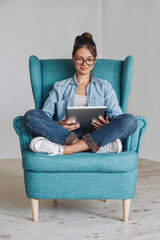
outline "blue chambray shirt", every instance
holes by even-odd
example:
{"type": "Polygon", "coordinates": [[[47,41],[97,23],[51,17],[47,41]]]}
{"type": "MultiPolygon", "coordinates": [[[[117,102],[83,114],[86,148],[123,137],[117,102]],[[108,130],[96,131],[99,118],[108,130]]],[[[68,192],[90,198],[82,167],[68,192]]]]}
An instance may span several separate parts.
{"type": "MultiPolygon", "coordinates": [[[[76,72],[73,77],[60,81],[56,82],[53,86],[52,90],[49,93],[49,95],[43,106],[42,111],[43,111],[49,116],[58,122],[66,118],[66,107],[69,106],[74,106],[74,100],[78,87],[76,76],[76,72]]],[[[91,75],[91,79],[90,83],[87,87],[86,91],[87,99],[87,105],[90,106],[107,106],[107,115],[111,119],[112,119],[119,115],[123,113],[118,103],[117,97],[115,91],[107,80],[103,80],[98,78],[91,75]]]]}

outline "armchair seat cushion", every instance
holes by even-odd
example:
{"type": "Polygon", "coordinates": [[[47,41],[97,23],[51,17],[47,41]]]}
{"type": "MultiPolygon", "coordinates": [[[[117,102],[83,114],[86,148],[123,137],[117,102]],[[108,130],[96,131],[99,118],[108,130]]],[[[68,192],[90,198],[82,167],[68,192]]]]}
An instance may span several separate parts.
{"type": "Polygon", "coordinates": [[[114,153],[100,154],[85,152],[77,153],[69,155],[63,155],[49,156],[43,153],[35,153],[31,151],[23,151],[23,167],[25,171],[52,173],[82,173],[86,172],[107,173],[119,173],[130,172],[136,169],[138,165],[138,154],[133,151],[129,151],[118,153],[114,153]]]}

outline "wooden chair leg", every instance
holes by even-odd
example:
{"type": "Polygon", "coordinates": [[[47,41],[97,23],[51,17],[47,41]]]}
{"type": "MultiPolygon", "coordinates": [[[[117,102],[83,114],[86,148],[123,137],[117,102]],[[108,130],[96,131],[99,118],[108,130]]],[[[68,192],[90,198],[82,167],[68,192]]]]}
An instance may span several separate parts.
{"type": "Polygon", "coordinates": [[[123,221],[126,221],[127,222],[129,217],[129,213],[130,209],[131,199],[124,199],[122,200],[123,204],[123,221]]]}
{"type": "Polygon", "coordinates": [[[108,206],[109,199],[104,199],[105,205],[107,208],[108,206]]]}
{"type": "Polygon", "coordinates": [[[38,220],[38,214],[39,200],[37,199],[31,199],[32,216],[33,220],[35,222],[39,221],[38,220]]]}

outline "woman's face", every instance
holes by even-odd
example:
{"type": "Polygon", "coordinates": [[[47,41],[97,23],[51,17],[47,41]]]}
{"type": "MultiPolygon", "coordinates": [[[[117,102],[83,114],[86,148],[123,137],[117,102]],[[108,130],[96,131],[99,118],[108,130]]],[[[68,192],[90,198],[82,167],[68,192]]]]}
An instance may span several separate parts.
{"type": "Polygon", "coordinates": [[[72,55],[72,58],[78,73],[84,75],[86,75],[90,73],[94,66],[95,62],[97,58],[97,56],[95,59],[93,55],[88,48],[84,47],[83,47],[79,49],[78,49],[75,54],[75,56],[72,55]],[[82,60],[87,60],[87,62],[85,61],[82,60]]]}

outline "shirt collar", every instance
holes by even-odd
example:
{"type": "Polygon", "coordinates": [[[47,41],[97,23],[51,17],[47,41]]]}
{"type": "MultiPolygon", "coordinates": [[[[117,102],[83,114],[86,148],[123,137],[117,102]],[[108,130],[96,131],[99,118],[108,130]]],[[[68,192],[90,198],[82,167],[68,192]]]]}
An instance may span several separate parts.
{"type": "MultiPolygon", "coordinates": [[[[77,82],[76,73],[75,73],[72,78],[70,83],[73,84],[77,85],[78,86],[77,82]]],[[[90,83],[94,83],[95,81],[95,79],[93,75],[92,74],[91,72],[91,79],[90,83]]]]}

